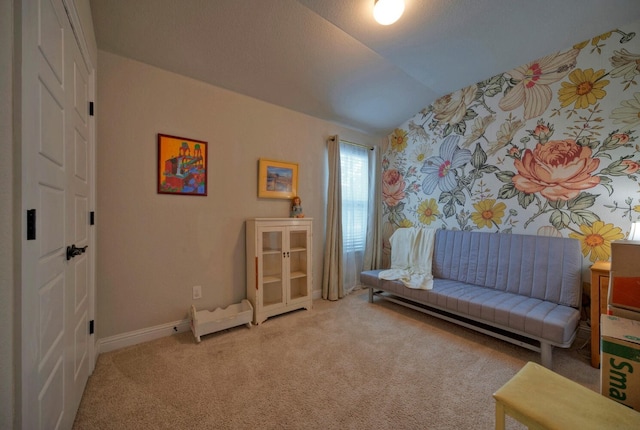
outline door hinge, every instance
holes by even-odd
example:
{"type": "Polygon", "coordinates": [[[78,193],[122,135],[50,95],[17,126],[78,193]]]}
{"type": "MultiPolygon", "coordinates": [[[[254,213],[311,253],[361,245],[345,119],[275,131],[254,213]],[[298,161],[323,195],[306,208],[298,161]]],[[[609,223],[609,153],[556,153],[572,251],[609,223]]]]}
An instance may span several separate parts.
{"type": "Polygon", "coordinates": [[[94,116],[94,102],[90,101],[92,102],[89,102],[89,114],[90,116],[94,116]]]}
{"type": "Polygon", "coordinates": [[[91,320],[89,323],[89,335],[94,334],[94,320],[91,320]]]}
{"type": "Polygon", "coordinates": [[[90,225],[94,225],[95,223],[95,212],[91,210],[89,220],[90,225]]]}
{"type": "Polygon", "coordinates": [[[35,240],[36,238],[36,209],[31,209],[27,210],[27,240],[35,240]]]}

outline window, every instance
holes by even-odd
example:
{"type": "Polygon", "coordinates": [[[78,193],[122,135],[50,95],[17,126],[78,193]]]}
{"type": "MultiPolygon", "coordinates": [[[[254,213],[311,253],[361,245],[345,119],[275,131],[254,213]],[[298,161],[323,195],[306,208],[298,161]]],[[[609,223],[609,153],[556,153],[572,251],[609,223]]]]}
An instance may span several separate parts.
{"type": "Polygon", "coordinates": [[[368,215],[368,196],[369,192],[368,167],[369,148],[344,142],[340,142],[342,209],[343,253],[364,252],[366,238],[368,215]]]}

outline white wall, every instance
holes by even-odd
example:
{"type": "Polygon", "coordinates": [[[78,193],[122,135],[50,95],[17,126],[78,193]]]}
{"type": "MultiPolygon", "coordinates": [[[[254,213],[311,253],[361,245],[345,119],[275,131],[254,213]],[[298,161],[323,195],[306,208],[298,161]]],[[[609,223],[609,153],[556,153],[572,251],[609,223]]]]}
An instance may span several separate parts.
{"type": "Polygon", "coordinates": [[[0,428],[8,429],[13,427],[14,409],[14,381],[13,377],[14,355],[14,317],[13,306],[14,298],[13,289],[14,285],[13,268],[13,200],[14,196],[13,183],[13,161],[14,157],[12,100],[13,92],[12,62],[14,41],[13,34],[13,0],[2,0],[0,5],[0,138],[2,153],[0,160],[0,217],[0,376],[0,428]]]}
{"type": "Polygon", "coordinates": [[[98,199],[96,216],[98,233],[97,332],[100,339],[186,318],[192,302],[201,310],[227,306],[245,298],[245,219],[253,217],[288,217],[290,201],[257,198],[257,170],[259,157],[299,163],[299,190],[306,216],[314,218],[313,279],[315,292],[321,289],[326,183],[326,138],[334,134],[351,141],[377,146],[379,138],[361,133],[103,51],[99,51],[97,120],[98,138],[98,199]],[[208,197],[156,194],[157,133],[174,135],[208,142],[208,197]],[[193,285],[202,285],[203,300],[191,301],[193,285]]]}

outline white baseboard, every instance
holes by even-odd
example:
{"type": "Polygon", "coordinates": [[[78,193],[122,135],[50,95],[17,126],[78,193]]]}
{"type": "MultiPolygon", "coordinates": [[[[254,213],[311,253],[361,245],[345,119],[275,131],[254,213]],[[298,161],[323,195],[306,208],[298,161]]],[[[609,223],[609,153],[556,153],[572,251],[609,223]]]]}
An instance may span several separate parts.
{"type": "MultiPolygon", "coordinates": [[[[185,319],[142,329],[104,338],[97,341],[97,347],[96,358],[99,354],[150,341],[190,330],[190,319],[185,319]]],[[[322,290],[314,290],[312,294],[313,299],[321,299],[322,294],[322,290]]]]}
{"type": "Polygon", "coordinates": [[[99,339],[97,343],[97,355],[122,348],[146,342],[190,330],[190,320],[186,319],[155,326],[130,332],[99,339]]]}

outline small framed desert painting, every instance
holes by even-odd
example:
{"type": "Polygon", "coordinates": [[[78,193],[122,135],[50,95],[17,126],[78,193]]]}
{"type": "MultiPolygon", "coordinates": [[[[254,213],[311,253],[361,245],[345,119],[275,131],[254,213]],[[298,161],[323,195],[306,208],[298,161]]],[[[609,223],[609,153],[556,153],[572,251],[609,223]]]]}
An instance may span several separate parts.
{"type": "Polygon", "coordinates": [[[298,167],[298,163],[285,162],[260,158],[259,163],[258,188],[258,197],[265,198],[275,198],[290,199],[297,195],[298,167]]]}

